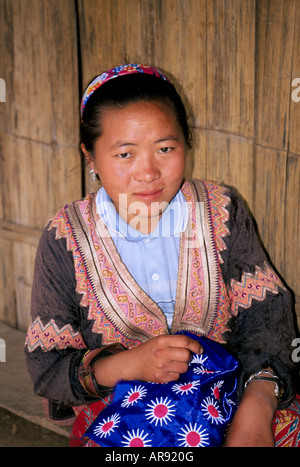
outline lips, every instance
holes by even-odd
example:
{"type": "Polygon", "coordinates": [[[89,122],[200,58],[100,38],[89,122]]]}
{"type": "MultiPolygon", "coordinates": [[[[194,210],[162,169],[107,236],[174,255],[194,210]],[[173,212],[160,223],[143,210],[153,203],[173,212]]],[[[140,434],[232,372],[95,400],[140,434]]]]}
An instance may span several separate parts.
{"type": "Polygon", "coordinates": [[[135,193],[133,195],[141,200],[150,201],[148,200],[152,201],[159,198],[163,191],[163,189],[159,189],[157,190],[147,191],[135,193]]]}

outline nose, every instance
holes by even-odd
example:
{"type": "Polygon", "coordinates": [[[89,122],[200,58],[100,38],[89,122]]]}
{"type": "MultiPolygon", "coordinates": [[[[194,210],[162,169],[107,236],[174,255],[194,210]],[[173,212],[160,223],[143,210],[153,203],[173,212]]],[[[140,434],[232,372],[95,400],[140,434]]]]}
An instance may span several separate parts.
{"type": "Polygon", "coordinates": [[[149,183],[160,178],[161,174],[160,169],[156,160],[155,156],[152,154],[141,154],[137,159],[135,166],[135,177],[136,181],[149,183]]]}

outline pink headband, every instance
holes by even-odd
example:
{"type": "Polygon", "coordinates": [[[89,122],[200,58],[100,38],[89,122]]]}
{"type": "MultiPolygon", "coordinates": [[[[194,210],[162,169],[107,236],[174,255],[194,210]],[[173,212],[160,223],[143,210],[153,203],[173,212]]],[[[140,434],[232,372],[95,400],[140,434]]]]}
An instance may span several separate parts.
{"type": "Polygon", "coordinates": [[[149,66],[138,64],[126,64],[128,65],[119,66],[102,73],[98,76],[90,83],[86,89],[81,101],[81,118],[85,107],[87,102],[93,93],[102,85],[109,80],[123,75],[127,75],[133,73],[144,73],[156,76],[165,80],[165,81],[169,81],[167,77],[163,75],[161,71],[156,68],[149,66]]]}

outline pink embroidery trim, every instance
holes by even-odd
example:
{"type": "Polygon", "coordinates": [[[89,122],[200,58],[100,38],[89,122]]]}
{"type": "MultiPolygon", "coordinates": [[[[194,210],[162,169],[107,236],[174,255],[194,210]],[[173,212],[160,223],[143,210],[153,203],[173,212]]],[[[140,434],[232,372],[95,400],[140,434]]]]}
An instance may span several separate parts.
{"type": "Polygon", "coordinates": [[[233,315],[237,315],[239,306],[245,309],[250,307],[253,300],[263,301],[266,297],[267,291],[277,294],[278,292],[278,287],[284,288],[278,276],[266,262],[263,268],[261,268],[256,266],[254,274],[248,273],[243,273],[240,282],[233,280],[231,282],[231,290],[229,293],[231,300],[231,307],[233,315]]]}
{"type": "Polygon", "coordinates": [[[210,183],[205,183],[208,193],[211,210],[211,214],[214,227],[214,235],[220,264],[224,263],[220,253],[227,249],[226,245],[223,239],[223,237],[230,235],[230,231],[226,225],[226,223],[229,219],[229,212],[226,208],[230,202],[230,198],[225,195],[226,188],[220,185],[209,182],[210,183]]]}
{"type": "Polygon", "coordinates": [[[78,349],[84,349],[86,346],[80,333],[73,330],[72,325],[65,325],[59,329],[54,319],[52,319],[44,325],[39,317],[30,325],[26,338],[26,344],[29,352],[33,352],[37,347],[41,347],[43,351],[49,351],[53,349],[61,350],[70,347],[78,349]]]}

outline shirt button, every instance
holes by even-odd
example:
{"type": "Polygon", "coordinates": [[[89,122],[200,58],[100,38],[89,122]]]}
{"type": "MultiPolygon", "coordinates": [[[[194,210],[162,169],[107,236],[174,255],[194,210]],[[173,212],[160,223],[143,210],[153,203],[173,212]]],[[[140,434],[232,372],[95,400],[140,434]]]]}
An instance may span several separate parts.
{"type": "Polygon", "coordinates": [[[159,278],[159,274],[155,273],[152,275],[152,279],[155,281],[157,281],[159,278]]]}

